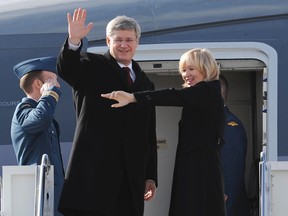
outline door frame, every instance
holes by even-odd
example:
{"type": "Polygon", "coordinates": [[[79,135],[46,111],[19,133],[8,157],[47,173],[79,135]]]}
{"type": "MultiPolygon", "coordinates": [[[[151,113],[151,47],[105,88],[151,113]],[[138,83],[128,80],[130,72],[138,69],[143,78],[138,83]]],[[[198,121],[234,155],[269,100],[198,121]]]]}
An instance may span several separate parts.
{"type": "MultiPolygon", "coordinates": [[[[262,78],[266,89],[270,89],[267,92],[267,102],[266,106],[267,110],[267,114],[263,115],[265,119],[263,119],[263,144],[267,146],[264,149],[267,161],[278,161],[278,137],[277,133],[278,123],[278,96],[278,62],[276,49],[264,43],[256,42],[206,42],[204,43],[180,43],[158,44],[151,44],[139,45],[135,55],[134,60],[138,61],[179,60],[182,54],[191,48],[202,47],[208,48],[213,54],[215,59],[223,59],[227,60],[240,59],[255,59],[262,62],[266,65],[267,83],[266,81],[266,77],[262,78]]],[[[98,53],[103,53],[107,51],[106,45],[101,47],[89,47],[87,52],[98,53]]]]}

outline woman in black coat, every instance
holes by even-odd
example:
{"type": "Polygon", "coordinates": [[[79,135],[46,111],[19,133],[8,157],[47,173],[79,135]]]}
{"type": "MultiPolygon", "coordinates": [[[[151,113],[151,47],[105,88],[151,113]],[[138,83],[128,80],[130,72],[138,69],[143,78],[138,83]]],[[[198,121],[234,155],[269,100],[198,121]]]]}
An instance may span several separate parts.
{"type": "Polygon", "coordinates": [[[106,98],[117,100],[119,103],[113,104],[112,107],[120,107],[130,103],[136,102],[142,104],[162,106],[179,106],[183,107],[181,118],[179,125],[179,134],[173,180],[171,199],[169,212],[169,216],[189,216],[193,215],[202,216],[225,216],[225,206],[222,175],[220,160],[220,150],[222,142],[222,132],[224,124],[224,105],[221,96],[221,92],[219,78],[219,69],[215,60],[209,50],[200,48],[195,48],[187,52],[182,55],[179,63],[179,70],[184,81],[183,89],[177,90],[173,88],[153,91],[138,92],[133,94],[119,91],[101,95],[106,98]]]}

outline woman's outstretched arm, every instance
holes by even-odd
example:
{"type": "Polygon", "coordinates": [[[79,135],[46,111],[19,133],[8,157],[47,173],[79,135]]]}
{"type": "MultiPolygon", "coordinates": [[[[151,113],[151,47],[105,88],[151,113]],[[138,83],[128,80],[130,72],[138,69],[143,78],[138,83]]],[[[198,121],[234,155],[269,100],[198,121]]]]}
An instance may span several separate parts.
{"type": "Polygon", "coordinates": [[[118,103],[113,104],[110,106],[116,108],[125,106],[131,103],[137,102],[133,94],[125,92],[126,91],[112,91],[114,92],[103,94],[100,95],[103,97],[109,99],[118,101],[118,103]]]}

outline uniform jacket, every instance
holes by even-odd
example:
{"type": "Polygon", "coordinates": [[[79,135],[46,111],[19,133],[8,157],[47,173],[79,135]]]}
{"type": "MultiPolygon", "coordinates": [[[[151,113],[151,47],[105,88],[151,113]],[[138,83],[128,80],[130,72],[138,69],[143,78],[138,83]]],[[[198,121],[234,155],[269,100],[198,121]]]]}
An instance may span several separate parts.
{"type": "Polygon", "coordinates": [[[226,122],[224,132],[224,137],[225,143],[221,151],[221,163],[222,163],[225,187],[225,193],[228,197],[226,202],[226,206],[227,216],[250,216],[248,198],[245,186],[245,166],[246,162],[247,140],[246,132],[244,127],[241,121],[231,112],[227,106],[225,106],[226,122]]]}
{"type": "MultiPolygon", "coordinates": [[[[54,167],[54,185],[55,189],[54,193],[54,203],[55,215],[61,215],[57,210],[57,208],[64,179],[64,172],[59,140],[60,130],[57,121],[53,119],[57,103],[53,96],[42,96],[38,102],[30,98],[25,97],[17,106],[13,115],[11,127],[11,137],[17,160],[19,165],[41,165],[42,154],[47,154],[51,163],[54,167]]],[[[56,92],[60,95],[62,93],[54,86],[52,90],[56,92]]]]}
{"type": "Polygon", "coordinates": [[[115,206],[118,199],[121,181],[126,170],[128,174],[129,184],[133,193],[133,199],[138,212],[137,215],[143,215],[144,203],[144,188],[145,180],[152,179],[157,183],[157,153],[155,123],[155,107],[140,106],[135,103],[120,109],[111,108],[111,104],[116,102],[101,97],[101,93],[107,93],[115,90],[134,91],[140,91],[150,89],[154,89],[154,85],[145,75],[137,63],[133,61],[133,69],[136,74],[136,79],[133,85],[132,89],[129,88],[124,71],[118,64],[114,58],[108,52],[103,55],[88,53],[80,54],[81,47],[76,51],[69,50],[66,41],[58,59],[58,68],[59,76],[69,84],[73,90],[73,98],[76,111],[76,128],[70,158],[68,164],[60,208],[63,212],[66,208],[92,210],[105,213],[109,213],[112,207],[115,206]]]}
{"type": "Polygon", "coordinates": [[[218,141],[221,136],[221,131],[224,125],[223,101],[221,97],[220,86],[219,80],[210,82],[200,82],[194,86],[178,90],[172,88],[152,92],[134,93],[137,103],[142,103],[161,106],[179,106],[183,107],[181,118],[179,122],[179,128],[178,143],[175,163],[169,216],[189,216],[193,215],[210,216],[225,216],[224,195],[221,168],[219,146],[218,141]]]}

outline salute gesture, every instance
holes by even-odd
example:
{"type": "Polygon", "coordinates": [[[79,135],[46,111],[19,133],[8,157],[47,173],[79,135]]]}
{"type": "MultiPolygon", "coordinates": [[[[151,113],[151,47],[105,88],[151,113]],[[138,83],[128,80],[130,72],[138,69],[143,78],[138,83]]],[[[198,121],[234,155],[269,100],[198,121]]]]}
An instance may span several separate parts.
{"type": "Polygon", "coordinates": [[[84,37],[86,37],[92,28],[93,27],[93,23],[91,21],[87,26],[85,25],[87,14],[86,10],[81,8],[79,8],[75,10],[72,18],[69,12],[67,15],[68,27],[69,38],[69,42],[73,44],[74,45],[79,45],[79,44],[84,37]]]}

